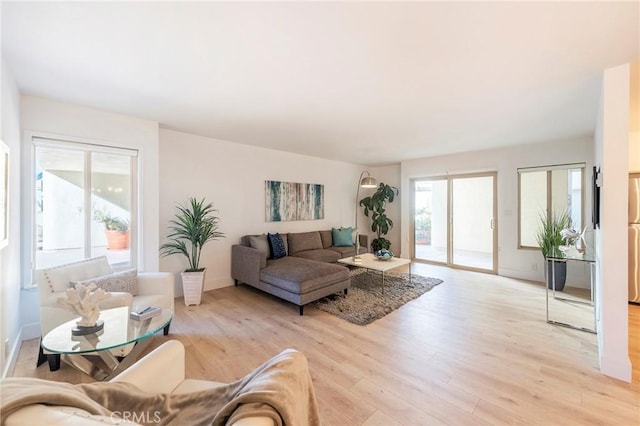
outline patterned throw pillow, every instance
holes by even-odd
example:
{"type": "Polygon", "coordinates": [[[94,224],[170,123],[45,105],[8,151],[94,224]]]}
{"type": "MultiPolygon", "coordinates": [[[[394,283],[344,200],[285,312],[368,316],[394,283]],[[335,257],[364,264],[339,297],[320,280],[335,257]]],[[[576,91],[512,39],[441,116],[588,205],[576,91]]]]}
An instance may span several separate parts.
{"type": "Polygon", "coordinates": [[[287,256],[286,250],[282,236],[279,233],[273,234],[268,233],[268,238],[271,249],[272,258],[276,259],[281,258],[287,256]]]}
{"type": "Polygon", "coordinates": [[[75,281],[70,283],[70,286],[74,286],[78,284],[88,285],[92,283],[96,285],[97,287],[109,292],[126,292],[136,296],[138,293],[137,269],[132,269],[112,274],[80,281],[75,281]]]}

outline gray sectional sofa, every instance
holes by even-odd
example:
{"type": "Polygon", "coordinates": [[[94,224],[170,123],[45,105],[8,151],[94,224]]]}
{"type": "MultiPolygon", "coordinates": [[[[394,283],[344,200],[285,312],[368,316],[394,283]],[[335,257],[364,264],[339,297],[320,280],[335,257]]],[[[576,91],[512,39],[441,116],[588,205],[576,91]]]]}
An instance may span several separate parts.
{"type": "MultiPolygon", "coordinates": [[[[303,315],[303,306],[308,303],[337,292],[344,291],[346,295],[351,282],[349,268],[335,262],[339,259],[356,255],[355,245],[338,247],[333,245],[333,237],[332,230],[282,234],[286,249],[286,256],[276,259],[271,258],[267,235],[250,235],[242,237],[240,244],[232,245],[232,277],[236,284],[245,283],[268,293],[298,305],[300,315],[303,315]]],[[[360,253],[367,252],[368,240],[367,235],[359,235],[360,253]]]]}

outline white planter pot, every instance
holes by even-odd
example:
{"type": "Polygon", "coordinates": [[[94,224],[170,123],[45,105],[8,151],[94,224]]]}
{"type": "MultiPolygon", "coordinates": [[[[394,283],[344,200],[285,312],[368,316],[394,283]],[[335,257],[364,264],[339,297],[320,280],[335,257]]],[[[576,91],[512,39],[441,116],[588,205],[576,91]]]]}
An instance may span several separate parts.
{"type": "Polygon", "coordinates": [[[201,299],[205,274],[205,270],[200,272],[184,272],[181,274],[182,278],[183,291],[184,295],[184,301],[186,306],[194,305],[198,305],[201,303],[201,299]]]}

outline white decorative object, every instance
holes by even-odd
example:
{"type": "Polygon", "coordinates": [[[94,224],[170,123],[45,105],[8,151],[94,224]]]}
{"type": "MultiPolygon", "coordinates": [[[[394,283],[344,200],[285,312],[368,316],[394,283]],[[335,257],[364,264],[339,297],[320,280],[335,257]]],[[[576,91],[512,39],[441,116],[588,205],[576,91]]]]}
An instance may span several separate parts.
{"type": "Polygon", "coordinates": [[[564,229],[560,232],[561,236],[565,239],[566,243],[571,245],[575,247],[576,251],[580,253],[584,253],[584,250],[586,245],[585,238],[586,228],[585,226],[581,232],[571,229],[564,229]]]}
{"type": "Polygon", "coordinates": [[[110,297],[112,295],[102,289],[97,289],[96,284],[90,284],[86,286],[82,284],[78,284],[73,288],[66,289],[66,298],[58,298],[58,304],[66,309],[74,311],[80,315],[81,319],[75,324],[79,327],[92,327],[96,325],[100,313],[99,308],[99,302],[110,297]]]}
{"type": "Polygon", "coordinates": [[[583,253],[585,252],[586,246],[585,234],[587,229],[588,228],[584,227],[578,238],[574,244],[579,253],[583,253]]]}
{"type": "Polygon", "coordinates": [[[197,272],[185,272],[181,273],[183,288],[185,306],[195,305],[199,305],[201,301],[205,271],[201,271],[197,272]]]}
{"type": "Polygon", "coordinates": [[[378,261],[386,261],[391,260],[394,256],[393,252],[390,251],[386,249],[380,249],[382,250],[375,251],[374,254],[378,261]]]}
{"type": "Polygon", "coordinates": [[[574,245],[562,245],[558,247],[560,251],[564,254],[565,257],[570,258],[577,258],[581,257],[581,253],[579,251],[574,245]]]}

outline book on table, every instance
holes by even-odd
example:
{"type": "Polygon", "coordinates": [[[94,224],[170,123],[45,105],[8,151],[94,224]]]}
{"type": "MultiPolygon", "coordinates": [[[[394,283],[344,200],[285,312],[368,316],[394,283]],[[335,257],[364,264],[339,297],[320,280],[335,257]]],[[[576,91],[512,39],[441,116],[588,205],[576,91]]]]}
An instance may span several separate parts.
{"type": "Polygon", "coordinates": [[[140,321],[144,320],[149,319],[157,315],[161,312],[161,308],[153,306],[148,306],[133,311],[129,314],[131,319],[140,321]]]}

